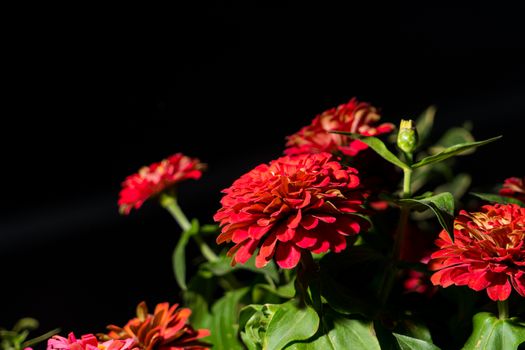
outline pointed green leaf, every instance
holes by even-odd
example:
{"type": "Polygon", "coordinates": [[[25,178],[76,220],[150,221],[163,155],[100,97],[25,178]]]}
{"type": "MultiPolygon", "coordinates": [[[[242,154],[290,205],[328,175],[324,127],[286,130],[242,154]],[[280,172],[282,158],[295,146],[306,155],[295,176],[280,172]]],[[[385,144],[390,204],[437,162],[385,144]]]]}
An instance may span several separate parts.
{"type": "MultiPolygon", "coordinates": [[[[470,143],[476,141],[470,131],[462,127],[454,127],[449,129],[448,129],[436,143],[436,144],[429,148],[430,154],[436,154],[440,152],[449,147],[451,147],[457,144],[470,143]]],[[[473,153],[476,150],[472,149],[462,153],[465,155],[473,153]]]]}
{"type": "Polygon", "coordinates": [[[480,193],[470,192],[470,194],[475,196],[483,200],[494,203],[507,204],[516,204],[522,207],[525,207],[525,203],[517,199],[509,197],[494,194],[486,193],[480,193]]]}
{"type": "Polygon", "coordinates": [[[354,133],[339,131],[330,131],[332,133],[350,136],[351,138],[359,140],[366,144],[378,154],[386,160],[402,169],[408,170],[410,168],[407,164],[402,161],[388,149],[384,143],[379,138],[366,136],[354,133]]]}
{"type": "Polygon", "coordinates": [[[198,220],[194,219],[189,230],[183,231],[179,239],[172,256],[172,260],[173,268],[176,280],[178,284],[182,290],[187,290],[186,279],[186,263],[185,252],[187,244],[191,236],[199,232],[199,224],[198,220]]]}
{"type": "Polygon", "coordinates": [[[292,300],[281,305],[275,312],[268,324],[266,332],[265,346],[264,349],[275,350],[284,349],[286,345],[294,341],[298,341],[307,339],[313,336],[317,331],[319,327],[319,317],[316,311],[312,308],[308,306],[298,306],[296,300],[292,300]]]}
{"type": "Polygon", "coordinates": [[[419,145],[424,144],[428,139],[430,135],[433,125],[436,112],[436,106],[429,106],[418,118],[416,121],[416,127],[418,132],[419,138],[419,145]]]}
{"type": "Polygon", "coordinates": [[[330,350],[349,349],[372,350],[380,350],[380,346],[374,330],[373,323],[359,318],[350,318],[339,314],[331,310],[326,310],[322,318],[319,330],[314,336],[306,341],[298,342],[292,344],[285,348],[287,350],[330,350]]]}
{"type": "Polygon", "coordinates": [[[24,349],[35,345],[47,340],[61,331],[59,327],[39,336],[25,341],[21,344],[24,349]]]}
{"type": "Polygon", "coordinates": [[[396,339],[399,346],[400,350],[439,350],[441,349],[431,343],[424,340],[418,339],[395,333],[393,333],[396,339]]]}
{"type": "Polygon", "coordinates": [[[424,158],[412,165],[412,168],[416,168],[434,163],[439,162],[454,156],[467,150],[487,144],[497,140],[503,136],[498,136],[496,137],[481,141],[464,143],[455,145],[447,148],[443,150],[437,154],[424,158]]]}
{"type": "Polygon", "coordinates": [[[237,333],[239,329],[239,321],[238,317],[241,306],[241,300],[249,291],[248,287],[226,292],[225,296],[220,299],[212,306],[210,323],[209,327],[211,334],[205,341],[213,344],[213,349],[218,350],[230,350],[243,349],[242,345],[237,336],[237,333]]]}
{"type": "Polygon", "coordinates": [[[490,313],[482,312],[475,315],[473,319],[473,331],[462,350],[488,350],[499,349],[512,350],[517,349],[519,345],[525,342],[525,325],[518,318],[501,319],[490,313]]]}
{"type": "Polygon", "coordinates": [[[433,196],[421,199],[402,199],[397,202],[401,205],[407,205],[418,210],[430,209],[434,212],[440,224],[449,234],[453,239],[453,232],[454,198],[451,193],[445,192],[433,196]]]}

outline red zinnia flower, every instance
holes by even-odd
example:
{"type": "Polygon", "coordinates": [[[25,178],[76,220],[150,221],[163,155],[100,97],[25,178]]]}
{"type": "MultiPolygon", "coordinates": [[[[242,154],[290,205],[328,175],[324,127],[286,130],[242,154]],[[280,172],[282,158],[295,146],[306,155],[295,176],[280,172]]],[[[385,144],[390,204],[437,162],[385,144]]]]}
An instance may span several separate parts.
{"type": "Polygon", "coordinates": [[[367,223],[361,218],[350,213],[360,212],[364,194],[358,189],[359,183],[356,169],[344,167],[331,155],[326,153],[285,156],[273,161],[269,165],[261,164],[234,182],[231,187],[223,191],[226,195],[221,199],[222,208],[214,215],[214,220],[219,221],[223,232],[217,237],[217,243],[234,241],[235,245],[229,250],[228,255],[233,257],[232,264],[246,262],[254,253],[259,248],[255,263],[257,267],[263,267],[273,258],[281,268],[293,268],[298,264],[302,248],[318,254],[330,250],[337,252],[344,250],[347,245],[347,237],[356,235],[367,223]]]}
{"type": "Polygon", "coordinates": [[[185,156],[180,152],[168,158],[140,169],[138,173],[128,176],[122,184],[122,189],[120,193],[118,203],[120,211],[125,214],[129,214],[132,208],[138,209],[147,199],[160,193],[170,188],[176,184],[187,179],[199,179],[205,167],[198,159],[185,156]]]}
{"type": "Polygon", "coordinates": [[[111,340],[101,343],[99,343],[96,337],[92,334],[82,335],[80,339],[77,339],[73,333],[69,333],[68,338],[56,335],[48,340],[47,350],[138,350],[135,343],[131,338],[125,341],[119,340],[111,340]]]}
{"type": "Polygon", "coordinates": [[[506,179],[501,190],[499,192],[501,195],[514,198],[519,200],[525,203],[525,177],[522,178],[513,177],[506,179]]]}
{"type": "Polygon", "coordinates": [[[137,317],[132,319],[122,328],[117,326],[111,325],[107,327],[110,331],[106,337],[119,340],[133,339],[138,345],[141,350],[207,350],[209,345],[199,340],[200,338],[208,336],[211,333],[206,329],[194,330],[191,325],[187,324],[188,319],[191,314],[191,310],[187,308],[183,308],[177,309],[178,304],[175,304],[170,307],[168,303],[161,303],[157,305],[153,314],[149,314],[145,303],[141,302],[137,307],[137,317]]]}
{"type": "Polygon", "coordinates": [[[454,243],[443,230],[436,242],[441,249],[431,254],[430,269],[436,271],[431,278],[432,284],[447,287],[453,284],[461,286],[465,285],[477,291],[486,289],[489,297],[493,300],[506,300],[509,296],[513,287],[521,296],[525,296],[525,209],[513,204],[503,205],[498,204],[482,206],[483,212],[468,213],[462,210],[454,222],[454,243]]]}
{"type": "Polygon", "coordinates": [[[304,127],[296,133],[288,137],[285,154],[290,155],[306,153],[311,153],[328,152],[333,154],[341,152],[343,155],[354,156],[368,147],[362,142],[343,135],[329,133],[329,131],[343,131],[362,134],[360,135],[373,136],[390,132],[394,129],[394,125],[390,123],[384,123],[377,126],[374,126],[380,119],[377,109],[368,103],[360,102],[353,98],[348,103],[340,105],[338,107],[330,109],[315,117],[312,124],[304,127]]]}

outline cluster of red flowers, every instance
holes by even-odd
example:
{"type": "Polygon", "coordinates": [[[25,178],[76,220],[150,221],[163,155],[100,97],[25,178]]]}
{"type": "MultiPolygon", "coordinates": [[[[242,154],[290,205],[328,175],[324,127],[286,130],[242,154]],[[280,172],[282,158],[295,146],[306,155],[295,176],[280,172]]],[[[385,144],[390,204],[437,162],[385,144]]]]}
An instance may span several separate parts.
{"type": "Polygon", "coordinates": [[[161,303],[157,305],[153,314],[149,314],[146,304],[142,301],[137,308],[137,317],[132,319],[123,327],[118,327],[113,325],[107,326],[110,331],[107,335],[99,335],[100,341],[92,334],[83,335],[79,340],[71,332],[67,339],[57,335],[48,340],[47,350],[204,350],[209,349],[209,345],[200,340],[211,333],[206,329],[194,330],[187,322],[192,310],[185,308],[178,309],[177,303],[171,306],[167,303],[161,303]]]}
{"type": "Polygon", "coordinates": [[[221,200],[222,207],[213,218],[221,224],[222,232],[217,239],[217,243],[234,241],[235,245],[228,252],[228,256],[234,256],[232,263],[245,263],[259,247],[255,262],[257,267],[263,267],[273,258],[281,268],[293,268],[299,263],[302,249],[317,253],[329,251],[340,252],[347,247],[347,238],[357,235],[367,222],[352,214],[360,211],[364,196],[360,187],[356,169],[342,166],[331,154],[325,153],[281,157],[268,165],[262,164],[235,181],[231,187],[223,191],[226,195],[221,200]]]}
{"type": "Polygon", "coordinates": [[[390,132],[394,129],[394,125],[390,123],[385,123],[375,126],[380,121],[380,116],[376,108],[367,103],[358,101],[354,98],[348,102],[339,106],[328,110],[320,114],[314,119],[310,125],[304,127],[296,133],[288,137],[287,148],[285,154],[290,155],[326,152],[334,154],[343,154],[349,156],[355,156],[361,151],[367,148],[367,145],[360,141],[356,140],[344,135],[330,133],[330,131],[342,131],[356,133],[366,136],[374,136],[390,132]]]}
{"type": "Polygon", "coordinates": [[[119,196],[118,204],[121,212],[128,215],[132,208],[138,209],[147,199],[171,188],[180,182],[189,179],[199,179],[202,175],[205,165],[195,158],[191,158],[181,154],[177,153],[161,161],[142,168],[135,174],[128,176],[122,184],[122,189],[119,196]]]}
{"type": "Polygon", "coordinates": [[[506,300],[509,296],[513,287],[521,296],[525,296],[525,209],[514,204],[504,205],[484,205],[481,212],[468,213],[462,210],[454,223],[454,242],[445,231],[441,233],[436,243],[440,249],[432,254],[429,265],[431,270],[436,271],[431,278],[433,284],[447,287],[454,284],[459,286],[466,285],[476,291],[486,289],[488,296],[493,300],[506,300]]]}

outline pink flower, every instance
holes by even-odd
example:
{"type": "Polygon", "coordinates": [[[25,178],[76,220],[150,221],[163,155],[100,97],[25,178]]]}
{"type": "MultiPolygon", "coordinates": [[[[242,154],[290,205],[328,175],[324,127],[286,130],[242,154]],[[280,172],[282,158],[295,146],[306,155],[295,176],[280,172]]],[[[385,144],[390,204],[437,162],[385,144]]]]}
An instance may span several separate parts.
{"type": "Polygon", "coordinates": [[[72,331],[67,338],[56,335],[48,340],[47,350],[140,350],[133,339],[128,339],[124,341],[120,340],[111,340],[101,343],[99,343],[96,337],[92,334],[82,335],[80,339],[77,339],[72,331]]]}
{"type": "Polygon", "coordinates": [[[374,136],[390,132],[394,129],[394,125],[389,123],[385,123],[375,126],[375,124],[379,122],[380,118],[376,108],[367,103],[357,101],[357,99],[353,98],[348,102],[328,110],[315,117],[311,124],[304,127],[296,133],[288,137],[285,154],[290,155],[325,152],[336,154],[340,153],[349,156],[354,156],[369,146],[358,140],[355,140],[348,136],[329,133],[331,131],[343,131],[361,134],[367,136],[374,136]]]}
{"type": "Polygon", "coordinates": [[[189,179],[199,179],[205,167],[198,159],[185,156],[180,153],[177,153],[157,163],[141,168],[138,173],[128,176],[122,184],[122,189],[120,193],[118,203],[121,213],[128,214],[132,208],[138,209],[147,199],[171,188],[180,182],[189,179]]]}
{"type": "Polygon", "coordinates": [[[462,210],[454,223],[454,241],[452,241],[446,232],[442,231],[435,243],[440,249],[432,254],[429,264],[431,270],[436,271],[431,278],[432,284],[447,287],[454,284],[460,286],[466,285],[473,290],[480,291],[486,289],[488,296],[494,301],[507,299],[510,295],[513,287],[521,296],[525,296],[525,209],[513,204],[505,205],[498,204],[482,206],[482,212],[469,213],[462,210]]]}
{"type": "Polygon", "coordinates": [[[261,164],[234,182],[231,187],[222,192],[226,194],[221,201],[222,207],[214,216],[215,221],[220,222],[221,232],[217,239],[218,244],[232,241],[236,244],[229,250],[228,255],[233,257],[232,264],[244,263],[259,249],[255,262],[257,267],[263,267],[273,258],[281,268],[293,268],[298,264],[303,250],[319,253],[329,251],[339,252],[347,248],[347,239],[356,235],[368,225],[364,219],[352,214],[361,212],[364,195],[359,186],[359,180],[356,169],[342,166],[330,153],[320,153],[295,156],[285,156],[273,161],[269,165],[261,164]]]}

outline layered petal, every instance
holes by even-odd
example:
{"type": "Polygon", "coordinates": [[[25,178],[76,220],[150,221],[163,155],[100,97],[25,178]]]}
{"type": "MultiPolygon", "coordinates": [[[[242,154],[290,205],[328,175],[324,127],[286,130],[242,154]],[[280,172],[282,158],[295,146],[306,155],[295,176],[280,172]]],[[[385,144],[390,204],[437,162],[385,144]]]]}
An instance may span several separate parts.
{"type": "Polygon", "coordinates": [[[199,179],[206,166],[197,159],[188,157],[180,153],[177,153],[161,161],[142,168],[135,174],[128,176],[122,184],[122,190],[120,191],[118,203],[120,212],[128,215],[132,208],[139,209],[147,199],[175,186],[179,182],[189,179],[199,179]]]}
{"type": "MultiPolygon", "coordinates": [[[[103,336],[109,341],[113,340],[120,341],[131,341],[136,345],[137,349],[144,350],[170,350],[174,349],[189,350],[204,350],[209,349],[209,345],[200,340],[210,334],[207,329],[196,330],[187,322],[191,314],[191,310],[186,308],[178,308],[178,304],[170,305],[167,303],[160,303],[156,306],[153,314],[149,313],[146,304],[143,302],[137,306],[137,317],[130,320],[124,327],[120,327],[112,325],[108,326],[109,333],[103,336]]],[[[126,349],[115,349],[118,350],[128,350],[126,349]]]]}
{"type": "Polygon", "coordinates": [[[513,287],[520,295],[525,296],[525,209],[513,204],[504,205],[498,204],[482,206],[482,212],[469,213],[462,210],[454,223],[454,241],[451,240],[446,232],[442,231],[435,243],[440,249],[433,253],[429,265],[431,270],[436,271],[431,278],[432,284],[444,287],[452,285],[466,285],[470,288],[477,291],[485,290],[490,298],[495,301],[506,300],[510,295],[513,287]]]}
{"type": "Polygon", "coordinates": [[[226,194],[221,201],[222,207],[213,218],[220,223],[221,231],[216,243],[232,242],[237,244],[228,251],[233,264],[246,262],[252,254],[256,254],[256,267],[263,267],[273,258],[281,268],[293,268],[298,264],[303,250],[309,250],[317,253],[329,251],[339,252],[347,248],[347,241],[353,242],[350,238],[367,228],[368,222],[353,213],[362,211],[361,205],[365,197],[356,169],[342,166],[335,157],[328,153],[318,153],[282,157],[266,165],[259,166],[235,181],[231,187],[222,192],[226,194]]]}
{"type": "Polygon", "coordinates": [[[294,155],[308,153],[314,153],[327,152],[335,154],[342,154],[353,157],[369,147],[359,140],[355,140],[348,136],[329,133],[332,131],[344,131],[361,134],[367,136],[374,136],[391,132],[394,128],[393,124],[388,123],[378,124],[380,117],[376,108],[365,102],[359,102],[356,98],[352,98],[349,102],[328,110],[316,116],[310,125],[304,127],[296,133],[288,137],[285,154],[290,155],[294,155]]]}

